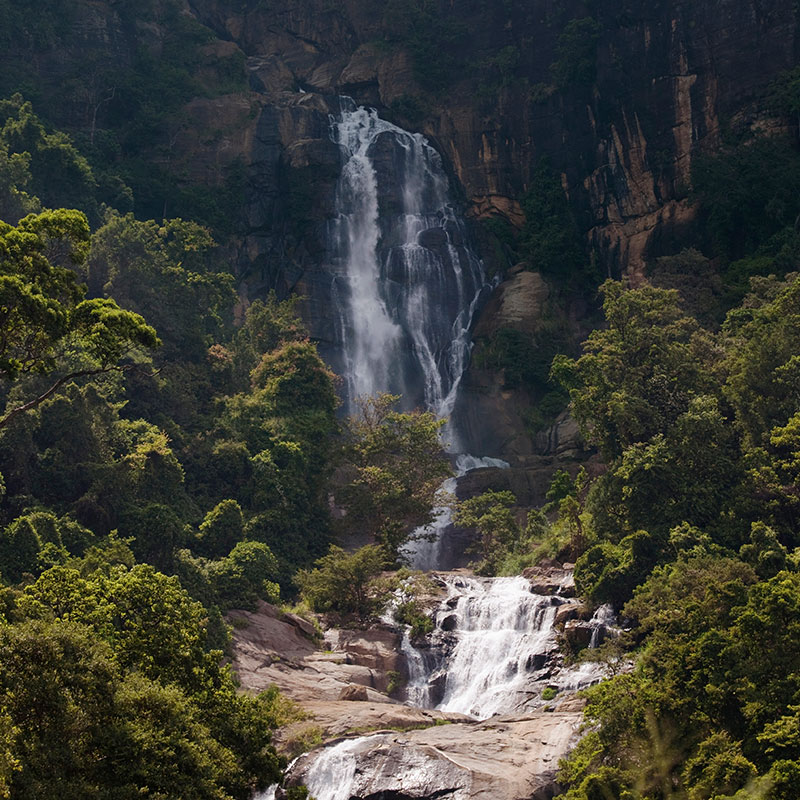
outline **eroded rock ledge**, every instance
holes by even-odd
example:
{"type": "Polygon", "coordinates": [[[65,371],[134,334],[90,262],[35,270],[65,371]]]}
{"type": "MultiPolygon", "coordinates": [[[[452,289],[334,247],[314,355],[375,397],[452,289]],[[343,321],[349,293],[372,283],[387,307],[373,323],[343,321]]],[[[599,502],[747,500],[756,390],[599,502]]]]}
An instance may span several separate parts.
{"type": "MultiPolygon", "coordinates": [[[[558,791],[555,776],[559,759],[564,756],[574,741],[581,716],[574,712],[538,713],[516,718],[496,718],[480,724],[454,724],[403,733],[381,733],[346,743],[347,754],[355,760],[356,767],[350,791],[350,799],[373,800],[378,797],[396,800],[428,800],[445,797],[455,800],[550,800],[558,791]]],[[[286,786],[304,785],[318,752],[300,758],[290,772],[286,786]]]]}
{"type": "Polygon", "coordinates": [[[391,684],[403,670],[399,632],[387,626],[375,626],[366,630],[330,630],[325,641],[315,637],[315,630],[307,621],[262,602],[255,612],[235,611],[229,616],[234,623],[232,664],[245,691],[259,692],[274,684],[309,714],[309,719],[284,728],[276,740],[277,746],[291,753],[291,743],[311,728],[324,740],[382,729],[405,729],[432,726],[444,721],[467,720],[463,715],[416,708],[404,705],[386,694],[391,684]]]}

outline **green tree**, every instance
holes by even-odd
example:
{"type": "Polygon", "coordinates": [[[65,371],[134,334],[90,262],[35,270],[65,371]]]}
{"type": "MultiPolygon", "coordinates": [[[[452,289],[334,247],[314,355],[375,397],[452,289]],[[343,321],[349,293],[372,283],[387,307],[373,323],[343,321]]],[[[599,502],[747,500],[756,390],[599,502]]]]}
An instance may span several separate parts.
{"type": "Polygon", "coordinates": [[[606,281],[601,288],[607,327],[592,332],[584,345],[584,353],[577,361],[561,355],[553,361],[553,374],[569,390],[573,412],[587,440],[599,446],[609,461],[619,455],[629,445],[646,441],[668,429],[688,407],[691,397],[714,389],[714,362],[721,354],[714,347],[711,339],[692,318],[685,315],[679,305],[677,291],[646,287],[627,291],[620,282],[606,281]]]}
{"type": "Polygon", "coordinates": [[[335,545],[331,547],[329,553],[316,561],[314,569],[298,571],[296,579],[303,597],[314,610],[322,612],[337,612],[343,614],[356,614],[363,623],[381,609],[389,599],[390,589],[376,579],[387,564],[384,550],[376,545],[368,545],[350,554],[335,545]]]}
{"type": "Polygon", "coordinates": [[[736,411],[736,418],[751,445],[756,446],[766,443],[774,428],[786,425],[800,403],[800,287],[800,276],[792,274],[784,281],[769,279],[754,281],[754,290],[741,307],[729,313],[722,330],[725,341],[725,395],[736,411]]]}
{"type": "MultiPolygon", "coordinates": [[[[6,100],[0,100],[0,146],[12,157],[24,158],[30,177],[29,185],[33,196],[38,197],[49,208],[77,208],[96,219],[97,207],[95,197],[97,190],[97,181],[87,160],[74,145],[69,136],[62,132],[47,132],[43,122],[34,114],[31,102],[26,102],[19,93],[6,100]]],[[[12,215],[11,219],[0,216],[8,222],[16,222],[12,215]]]]}
{"type": "Polygon", "coordinates": [[[578,283],[585,281],[588,260],[580,242],[580,235],[567,198],[559,176],[555,174],[547,160],[542,160],[533,169],[528,189],[521,203],[525,216],[525,221],[518,240],[519,254],[531,267],[544,275],[578,283]]]}
{"type": "Polygon", "coordinates": [[[54,789],[69,799],[152,796],[201,800],[246,800],[254,790],[279,777],[277,758],[266,755],[270,727],[274,727],[273,695],[262,700],[236,697],[230,682],[214,691],[212,703],[135,671],[126,671],[115,656],[114,648],[100,639],[91,627],[64,620],[56,622],[25,622],[0,628],[0,697],[5,719],[11,723],[9,774],[3,776],[13,797],[33,800],[54,789]],[[213,716],[226,712],[228,722],[219,726],[213,716]],[[231,731],[238,729],[241,738],[237,743],[231,731]]]}
{"type": "Polygon", "coordinates": [[[0,139],[0,220],[10,224],[15,224],[24,216],[41,211],[41,205],[38,199],[29,193],[31,178],[29,169],[30,157],[29,153],[9,153],[8,146],[0,139]]]}
{"type": "Polygon", "coordinates": [[[224,272],[215,249],[215,243],[208,231],[195,223],[179,219],[139,221],[131,214],[123,215],[108,210],[103,224],[93,236],[86,266],[89,287],[93,294],[113,297],[125,306],[144,315],[155,327],[164,341],[163,358],[173,360],[205,360],[209,346],[218,341],[231,317],[234,300],[232,276],[224,272]]]}
{"type": "Polygon", "coordinates": [[[396,560],[400,548],[412,529],[431,522],[435,496],[441,482],[452,473],[438,438],[438,433],[444,423],[429,412],[402,413],[394,410],[399,397],[385,394],[375,398],[364,398],[361,402],[359,412],[348,420],[343,472],[346,478],[336,489],[336,501],[348,511],[341,522],[349,530],[365,530],[374,535],[384,548],[390,561],[396,560]]]}
{"type": "Polygon", "coordinates": [[[209,565],[209,576],[214,589],[217,601],[223,610],[234,608],[254,610],[260,598],[275,603],[279,602],[279,587],[274,581],[278,576],[278,563],[268,546],[260,542],[238,542],[226,557],[209,565]]]}
{"type": "Polygon", "coordinates": [[[516,498],[511,491],[494,492],[490,490],[479,495],[460,502],[453,517],[456,525],[475,528],[479,536],[476,548],[482,560],[476,567],[478,574],[492,575],[496,573],[498,565],[509,550],[517,544],[521,536],[521,530],[511,508],[516,504],[516,498]]]}
{"type": "Polygon", "coordinates": [[[571,19],[558,38],[556,51],[557,59],[549,66],[555,85],[562,89],[574,86],[583,86],[593,84],[596,73],[596,50],[602,31],[602,25],[590,17],[571,19]]]}
{"type": "Polygon", "coordinates": [[[37,392],[34,397],[7,410],[0,420],[0,428],[5,427],[15,417],[36,407],[69,381],[81,376],[96,375],[118,369],[120,360],[138,347],[152,349],[159,344],[155,331],[137,314],[119,308],[114,301],[98,299],[84,300],[84,289],[76,282],[74,272],[62,263],[73,266],[81,264],[87,253],[89,233],[87,220],[81,213],[61,210],[26,216],[16,228],[0,222],[0,328],[3,334],[0,346],[0,375],[8,381],[29,373],[62,373],[45,391],[37,392]],[[76,368],[72,365],[76,355],[84,358],[84,364],[76,368]]]}
{"type": "Polygon", "coordinates": [[[244,520],[241,508],[235,500],[228,499],[220,503],[207,513],[199,528],[198,549],[201,554],[211,558],[224,556],[228,554],[236,544],[242,540],[244,533],[244,520]]]}

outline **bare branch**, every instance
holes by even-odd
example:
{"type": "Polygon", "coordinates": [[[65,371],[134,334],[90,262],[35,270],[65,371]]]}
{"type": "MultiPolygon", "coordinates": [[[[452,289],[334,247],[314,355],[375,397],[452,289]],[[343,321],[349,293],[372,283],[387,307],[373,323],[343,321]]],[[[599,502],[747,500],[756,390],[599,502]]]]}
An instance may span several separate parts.
{"type": "Polygon", "coordinates": [[[19,415],[35,408],[43,402],[67,382],[75,378],[105,373],[115,369],[121,369],[114,366],[100,368],[80,370],[68,373],[60,378],[48,389],[44,393],[22,405],[13,409],[0,419],[0,429],[6,427],[13,418],[19,415]]]}

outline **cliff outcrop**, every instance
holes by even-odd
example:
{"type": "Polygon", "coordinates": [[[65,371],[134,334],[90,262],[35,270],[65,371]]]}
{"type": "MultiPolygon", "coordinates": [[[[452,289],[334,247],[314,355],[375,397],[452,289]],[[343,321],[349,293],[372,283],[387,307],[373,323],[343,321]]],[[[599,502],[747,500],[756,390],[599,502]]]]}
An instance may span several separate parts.
{"type": "MultiPolygon", "coordinates": [[[[323,352],[335,339],[329,267],[324,266],[326,233],[333,211],[340,155],[330,136],[330,115],[339,109],[339,95],[349,95],[407,129],[421,132],[438,148],[466,214],[475,221],[472,234],[490,270],[506,273],[512,265],[498,229],[518,231],[525,225],[524,200],[544,159],[567,197],[578,236],[595,256],[595,273],[640,280],[650,259],[679,251],[692,238],[698,210],[688,201],[693,159],[718,147],[726,135],[787,126],[772,114],[765,99],[773,79],[798,61],[798,8],[785,0],[634,0],[623,8],[611,0],[585,5],[581,2],[449,0],[338,0],[156,0],[137,10],[102,0],[78,0],[64,14],[43,10],[37,35],[8,41],[0,58],[4,92],[36,82],[33,98],[52,120],[128,164],[139,213],[173,215],[198,207],[196,187],[213,188],[217,216],[223,216],[243,304],[270,291],[303,295],[302,312],[323,352]]],[[[462,412],[475,452],[524,458],[549,455],[559,448],[577,452],[577,438],[534,424],[525,416],[535,397],[506,381],[496,368],[475,363],[463,382],[462,412]]],[[[507,328],[535,338],[547,316],[563,316],[573,341],[579,341],[588,327],[582,302],[556,292],[533,271],[507,274],[482,314],[475,335],[480,342],[507,328]]]]}

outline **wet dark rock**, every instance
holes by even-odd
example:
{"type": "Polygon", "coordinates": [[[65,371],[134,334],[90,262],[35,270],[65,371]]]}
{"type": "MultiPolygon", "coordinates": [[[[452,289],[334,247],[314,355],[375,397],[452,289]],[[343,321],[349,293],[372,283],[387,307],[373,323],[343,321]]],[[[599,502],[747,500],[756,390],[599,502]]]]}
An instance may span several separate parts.
{"type": "Polygon", "coordinates": [[[591,623],[578,620],[571,620],[565,623],[564,634],[569,644],[573,650],[579,650],[588,647],[592,640],[595,628],[591,623]]]}
{"type": "Polygon", "coordinates": [[[454,614],[450,614],[445,617],[438,623],[438,627],[443,631],[453,631],[457,627],[458,621],[458,617],[454,614]]]}
{"type": "Polygon", "coordinates": [[[439,248],[447,244],[447,234],[443,228],[431,228],[421,232],[418,237],[418,243],[422,246],[431,249],[439,248]]]}

